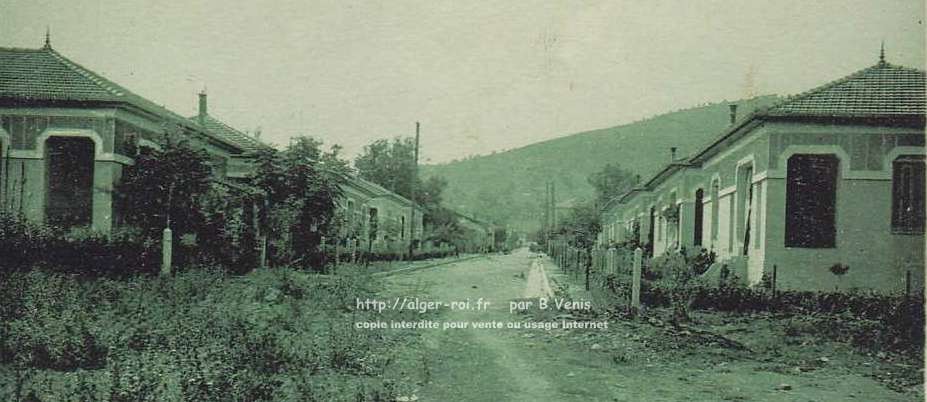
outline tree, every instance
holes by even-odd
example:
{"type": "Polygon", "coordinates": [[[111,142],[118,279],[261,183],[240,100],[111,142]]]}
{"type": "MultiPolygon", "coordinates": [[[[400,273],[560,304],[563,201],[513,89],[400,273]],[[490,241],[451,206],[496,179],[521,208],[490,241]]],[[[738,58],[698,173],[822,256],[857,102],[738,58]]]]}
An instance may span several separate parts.
{"type": "Polygon", "coordinates": [[[278,262],[316,266],[321,256],[319,247],[323,236],[337,231],[335,214],[338,200],[342,195],[340,179],[350,172],[347,162],[339,157],[340,147],[333,147],[327,152],[322,151],[322,142],[310,137],[296,137],[284,151],[278,152],[271,150],[259,151],[256,171],[250,179],[251,184],[267,192],[268,213],[263,217],[264,224],[274,236],[273,243],[278,262]]]}
{"type": "Polygon", "coordinates": [[[178,235],[196,233],[203,220],[198,205],[202,196],[209,190],[211,173],[209,158],[205,151],[193,149],[182,143],[168,142],[161,151],[145,148],[136,156],[134,165],[126,168],[117,192],[121,198],[122,208],[125,213],[126,223],[140,228],[147,237],[158,238],[170,219],[170,225],[174,233],[178,235]]]}
{"type": "Polygon", "coordinates": [[[601,230],[598,210],[592,203],[586,202],[577,205],[573,207],[570,213],[558,226],[555,230],[555,232],[567,238],[568,242],[575,247],[588,248],[592,246],[596,240],[596,237],[601,230]]]}
{"type": "Polygon", "coordinates": [[[250,192],[234,191],[213,179],[209,156],[205,151],[188,147],[185,142],[171,141],[169,136],[162,150],[144,148],[136,155],[134,164],[125,168],[117,193],[119,208],[125,212],[125,224],[138,228],[143,236],[143,244],[158,244],[162,231],[169,223],[176,240],[186,235],[195,235],[196,243],[195,252],[178,253],[185,258],[204,257],[236,272],[244,272],[253,268],[257,257],[257,250],[252,216],[253,206],[261,196],[250,192]]]}
{"type": "Polygon", "coordinates": [[[391,140],[380,139],[366,146],[360,155],[355,159],[354,164],[360,177],[375,183],[391,191],[407,198],[411,198],[413,183],[421,184],[415,174],[415,165],[414,156],[415,146],[414,139],[409,137],[402,138],[398,137],[391,140]]]}
{"type": "Polygon", "coordinates": [[[595,189],[596,200],[599,206],[605,205],[611,199],[624,194],[633,188],[639,181],[639,177],[634,175],[631,171],[622,168],[618,163],[613,164],[606,164],[601,170],[590,175],[587,180],[595,189]]]}

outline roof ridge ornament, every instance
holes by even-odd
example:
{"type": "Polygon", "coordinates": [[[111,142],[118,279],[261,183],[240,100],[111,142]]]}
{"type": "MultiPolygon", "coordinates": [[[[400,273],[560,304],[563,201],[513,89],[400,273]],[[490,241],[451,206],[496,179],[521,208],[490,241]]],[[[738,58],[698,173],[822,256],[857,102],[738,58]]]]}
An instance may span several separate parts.
{"type": "Polygon", "coordinates": [[[884,39],[881,43],[879,60],[879,64],[882,65],[886,64],[885,57],[885,52],[884,39]]]}
{"type": "Polygon", "coordinates": [[[53,49],[51,48],[50,39],[50,28],[47,24],[46,28],[45,39],[43,49],[49,50],[53,49]]]}

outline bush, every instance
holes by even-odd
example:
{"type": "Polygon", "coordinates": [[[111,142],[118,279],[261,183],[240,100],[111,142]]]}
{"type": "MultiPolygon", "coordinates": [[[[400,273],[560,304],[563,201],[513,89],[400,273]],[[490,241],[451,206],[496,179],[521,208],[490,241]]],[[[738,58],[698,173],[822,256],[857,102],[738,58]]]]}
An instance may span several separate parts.
{"type": "Polygon", "coordinates": [[[124,276],[132,274],[154,272],[159,264],[160,252],[159,244],[143,237],[137,228],[120,228],[107,235],[85,228],[76,228],[66,232],[52,227],[31,222],[13,215],[0,213],[0,255],[5,256],[0,262],[0,271],[5,272],[15,271],[38,267],[59,272],[97,276],[124,276]]]}
{"type": "Polygon", "coordinates": [[[22,217],[6,212],[0,211],[0,256],[4,256],[0,261],[0,267],[4,271],[28,268],[40,261],[54,236],[54,232],[51,228],[28,221],[22,217]]]}
{"type": "MultiPolygon", "coordinates": [[[[848,342],[861,347],[879,349],[884,348],[896,350],[921,350],[924,342],[924,299],[922,295],[906,299],[902,297],[873,293],[820,292],[802,291],[780,291],[775,294],[761,287],[727,286],[717,287],[699,283],[686,290],[690,309],[740,313],[772,312],[814,319],[816,332],[831,339],[848,342]]],[[[642,303],[652,306],[672,306],[679,297],[676,285],[666,280],[656,281],[643,281],[642,286],[642,303]]]]}
{"type": "Polygon", "coordinates": [[[21,400],[30,395],[42,401],[94,400],[109,401],[151,401],[174,400],[207,401],[244,400],[255,401],[288,400],[296,395],[298,400],[375,399],[392,400],[401,389],[390,381],[388,367],[394,359],[395,333],[353,329],[353,321],[391,319],[364,311],[353,311],[355,297],[373,296],[369,277],[357,269],[329,280],[288,269],[262,270],[237,278],[217,269],[205,267],[184,272],[172,278],[134,278],[128,281],[104,279],[83,282],[70,275],[43,272],[13,273],[0,286],[0,379],[0,400],[21,400]],[[12,365],[15,375],[5,375],[6,365],[12,365]]]}
{"type": "Polygon", "coordinates": [[[31,272],[22,277],[15,277],[4,287],[5,293],[16,290],[12,286],[21,287],[20,297],[12,297],[7,300],[15,302],[15,310],[7,311],[8,315],[4,319],[10,319],[4,329],[4,338],[3,345],[4,355],[13,357],[17,363],[32,367],[59,370],[71,370],[79,368],[98,368],[105,362],[107,350],[87,325],[90,321],[90,305],[83,303],[77,288],[69,285],[67,278],[59,274],[46,275],[38,272],[31,272]]]}

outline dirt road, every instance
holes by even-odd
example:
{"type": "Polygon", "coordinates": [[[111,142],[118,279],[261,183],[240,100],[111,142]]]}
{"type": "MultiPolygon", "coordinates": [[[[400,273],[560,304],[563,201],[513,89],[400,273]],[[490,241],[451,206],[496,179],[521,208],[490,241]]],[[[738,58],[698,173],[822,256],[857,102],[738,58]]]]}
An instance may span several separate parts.
{"type": "MultiPolygon", "coordinates": [[[[788,373],[766,369],[768,362],[710,351],[691,355],[683,359],[668,359],[647,346],[647,339],[640,339],[628,323],[613,321],[608,329],[552,329],[498,328],[430,329],[422,330],[428,358],[423,364],[426,375],[425,383],[415,395],[422,401],[708,401],[714,400],[775,401],[911,400],[911,396],[889,390],[870,378],[845,370],[820,370],[815,373],[788,373]]],[[[536,289],[543,281],[533,275],[532,264],[537,258],[525,249],[508,255],[494,255],[388,278],[388,293],[395,296],[416,297],[444,302],[471,300],[471,306],[480,298],[491,303],[486,310],[444,308],[428,317],[444,322],[487,322],[524,323],[530,321],[556,322],[572,319],[565,311],[549,311],[541,315],[510,312],[510,302],[544,291],[536,289]]],[[[545,267],[548,272],[557,270],[546,260],[545,267]]]]}

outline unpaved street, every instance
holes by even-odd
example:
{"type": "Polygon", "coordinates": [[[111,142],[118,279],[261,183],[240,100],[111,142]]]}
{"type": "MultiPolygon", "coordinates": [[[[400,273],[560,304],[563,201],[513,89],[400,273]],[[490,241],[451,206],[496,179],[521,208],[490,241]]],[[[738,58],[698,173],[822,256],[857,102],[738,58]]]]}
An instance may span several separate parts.
{"type": "MultiPolygon", "coordinates": [[[[843,368],[823,369],[810,373],[787,373],[770,369],[770,360],[710,349],[679,358],[680,354],[666,355],[649,345],[647,338],[636,335],[635,324],[611,320],[608,329],[474,329],[422,330],[428,358],[424,361],[425,384],[417,393],[418,400],[431,401],[469,400],[476,401],[674,401],[735,400],[766,401],[911,400],[912,396],[891,391],[870,378],[843,368]]],[[[544,314],[509,313],[509,301],[538,294],[538,278],[531,276],[535,255],[523,249],[508,255],[494,255],[390,277],[388,281],[388,294],[442,301],[486,299],[492,303],[486,311],[444,309],[428,318],[443,321],[498,321],[507,322],[577,320],[564,311],[548,311],[544,314]]],[[[543,265],[549,276],[562,282],[567,281],[547,259],[543,265]]]]}

